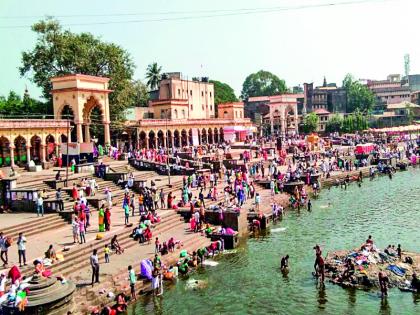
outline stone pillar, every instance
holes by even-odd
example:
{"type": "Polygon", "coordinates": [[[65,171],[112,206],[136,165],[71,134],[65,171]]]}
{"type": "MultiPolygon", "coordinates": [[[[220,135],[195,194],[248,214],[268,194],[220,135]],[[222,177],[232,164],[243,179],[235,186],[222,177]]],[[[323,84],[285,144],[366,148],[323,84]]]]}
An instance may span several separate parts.
{"type": "Polygon", "coordinates": [[[162,140],[163,141],[162,146],[164,148],[168,148],[167,138],[165,134],[164,133],[162,140]]]}
{"type": "Polygon", "coordinates": [[[140,137],[139,128],[136,128],[136,149],[139,150],[140,148],[140,137]]]}
{"type": "Polygon", "coordinates": [[[82,124],[80,123],[76,123],[77,139],[77,140],[79,143],[83,143],[84,142],[83,139],[83,133],[82,124]]]}
{"type": "Polygon", "coordinates": [[[40,149],[41,147],[41,159],[42,163],[46,162],[46,150],[47,146],[42,144],[41,143],[40,149]]]}
{"type": "Polygon", "coordinates": [[[153,139],[154,148],[157,149],[158,147],[158,139],[156,133],[153,139]]]}
{"type": "Polygon", "coordinates": [[[31,159],[30,155],[30,151],[31,147],[28,145],[27,144],[26,149],[27,163],[28,165],[31,159]]]}
{"type": "Polygon", "coordinates": [[[89,143],[91,142],[90,129],[90,124],[85,124],[84,127],[85,131],[84,129],[85,133],[85,142],[89,143]]]}
{"type": "Polygon", "coordinates": [[[9,148],[10,152],[11,166],[13,168],[15,167],[14,156],[14,151],[15,147],[14,146],[10,146],[9,148]]]}
{"type": "Polygon", "coordinates": [[[105,145],[110,145],[111,143],[110,128],[110,124],[111,123],[107,122],[105,123],[104,124],[104,135],[105,145]]]}
{"type": "Polygon", "coordinates": [[[171,147],[174,148],[174,137],[171,135],[170,137],[171,147]]]}
{"type": "Polygon", "coordinates": [[[274,120],[270,112],[270,120],[271,134],[275,133],[274,132],[274,120]]]}
{"type": "Polygon", "coordinates": [[[147,135],[145,139],[146,141],[146,149],[149,149],[149,138],[147,135]]]}

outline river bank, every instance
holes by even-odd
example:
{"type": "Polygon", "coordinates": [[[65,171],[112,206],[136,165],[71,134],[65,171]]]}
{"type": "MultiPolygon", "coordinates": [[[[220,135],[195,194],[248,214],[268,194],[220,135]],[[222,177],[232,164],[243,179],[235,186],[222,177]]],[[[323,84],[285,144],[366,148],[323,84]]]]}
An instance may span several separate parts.
{"type": "Polygon", "coordinates": [[[287,314],[370,314],[379,312],[388,314],[397,309],[404,309],[407,314],[417,314],[418,310],[419,297],[392,289],[387,301],[381,301],[376,291],[358,292],[346,289],[327,283],[325,288],[319,288],[312,276],[314,256],[313,247],[315,243],[320,244],[326,253],[344,248],[349,248],[364,241],[368,234],[372,234],[378,246],[383,248],[390,243],[401,243],[404,251],[418,251],[420,212],[420,205],[416,201],[420,196],[420,170],[411,168],[405,172],[400,172],[391,180],[384,176],[363,182],[361,188],[357,185],[349,185],[346,190],[334,187],[323,191],[313,203],[313,211],[287,211],[282,220],[269,229],[267,234],[246,240],[236,253],[216,257],[218,265],[200,270],[193,275],[194,279],[208,281],[208,288],[197,291],[188,291],[183,281],[169,288],[161,299],[145,299],[129,307],[129,314],[140,314],[157,311],[161,314],[181,313],[187,309],[201,314],[220,313],[237,313],[259,314],[262,308],[268,313],[287,314]],[[280,257],[286,254],[290,254],[290,272],[284,275],[279,271],[280,257]]]}

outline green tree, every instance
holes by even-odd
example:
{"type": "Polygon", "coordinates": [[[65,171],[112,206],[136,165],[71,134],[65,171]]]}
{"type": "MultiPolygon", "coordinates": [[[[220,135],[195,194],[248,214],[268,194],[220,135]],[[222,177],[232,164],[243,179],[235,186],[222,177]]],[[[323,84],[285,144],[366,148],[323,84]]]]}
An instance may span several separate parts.
{"type": "Polygon", "coordinates": [[[162,67],[160,66],[155,62],[153,63],[148,65],[146,72],[147,85],[150,89],[151,90],[155,90],[158,88],[162,75],[161,76],[161,71],[162,67]]]}
{"type": "Polygon", "coordinates": [[[328,121],[326,125],[326,132],[340,132],[342,128],[343,120],[343,119],[340,115],[336,114],[335,115],[331,117],[328,121]]]}
{"type": "Polygon", "coordinates": [[[304,128],[304,132],[309,133],[315,132],[317,129],[319,120],[318,116],[314,113],[313,112],[308,114],[304,117],[303,128],[304,128]]]}
{"type": "Polygon", "coordinates": [[[214,87],[214,102],[216,106],[221,103],[235,102],[239,100],[237,98],[235,95],[234,91],[228,84],[215,80],[211,80],[208,82],[213,83],[214,87]]]}
{"type": "Polygon", "coordinates": [[[110,95],[110,114],[112,123],[123,120],[124,110],[134,102],[134,94],[132,93],[131,82],[134,70],[134,65],[128,52],[119,46],[112,43],[107,43],[89,33],[76,34],[62,28],[57,20],[48,19],[34,24],[31,29],[37,34],[37,41],[33,50],[22,53],[22,65],[19,70],[21,75],[31,75],[31,80],[42,88],[44,97],[51,102],[51,87],[50,78],[56,76],[75,73],[97,76],[110,77],[109,86],[113,91],[110,95]]]}
{"type": "Polygon", "coordinates": [[[146,85],[142,82],[139,80],[137,80],[132,82],[132,86],[134,95],[135,102],[134,100],[134,105],[138,107],[146,107],[148,106],[149,96],[148,90],[146,85]]]}
{"type": "Polygon", "coordinates": [[[26,93],[22,99],[15,91],[10,91],[8,97],[0,96],[0,114],[4,117],[9,117],[24,118],[29,117],[40,118],[44,115],[53,115],[53,109],[51,103],[44,103],[39,101],[32,98],[26,93]],[[38,116],[34,116],[34,114],[39,114],[38,116]]]}
{"type": "Polygon", "coordinates": [[[256,73],[251,74],[244,80],[241,96],[242,99],[248,99],[249,97],[260,96],[270,96],[274,95],[283,94],[288,91],[286,84],[284,80],[280,79],[275,75],[267,71],[260,70],[256,73]]]}
{"type": "Polygon", "coordinates": [[[366,113],[370,112],[372,108],[375,103],[375,97],[372,91],[368,89],[368,87],[362,84],[358,81],[354,79],[354,78],[351,74],[347,74],[343,81],[343,86],[346,90],[347,94],[347,102],[348,100],[347,109],[348,112],[353,112],[357,109],[362,112],[366,113]]]}
{"type": "Polygon", "coordinates": [[[414,113],[412,108],[408,102],[405,107],[406,111],[407,118],[408,124],[412,124],[412,123],[414,119],[414,113]]]}

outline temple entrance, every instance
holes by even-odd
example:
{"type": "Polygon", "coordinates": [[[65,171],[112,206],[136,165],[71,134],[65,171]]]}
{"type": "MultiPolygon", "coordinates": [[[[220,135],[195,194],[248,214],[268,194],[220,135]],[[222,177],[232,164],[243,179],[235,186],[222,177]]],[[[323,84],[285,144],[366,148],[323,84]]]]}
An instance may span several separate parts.
{"type": "Polygon", "coordinates": [[[42,146],[41,145],[42,141],[40,137],[36,135],[34,135],[31,139],[31,158],[36,164],[40,164],[42,160],[40,159],[42,158],[41,153],[42,146]]]}
{"type": "Polygon", "coordinates": [[[28,160],[27,153],[26,139],[19,135],[15,140],[14,143],[15,149],[14,159],[15,157],[15,163],[19,165],[22,165],[27,163],[27,158],[28,160]]]}
{"type": "Polygon", "coordinates": [[[4,137],[0,137],[0,166],[9,166],[11,165],[10,150],[10,143],[8,139],[4,137]]]}

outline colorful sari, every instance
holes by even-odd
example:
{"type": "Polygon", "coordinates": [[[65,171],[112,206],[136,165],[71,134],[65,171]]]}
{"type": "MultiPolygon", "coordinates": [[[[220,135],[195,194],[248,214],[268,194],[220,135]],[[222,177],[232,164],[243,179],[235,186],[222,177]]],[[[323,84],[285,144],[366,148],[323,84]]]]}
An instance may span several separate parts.
{"type": "Polygon", "coordinates": [[[105,214],[103,209],[101,208],[98,213],[98,218],[99,232],[104,232],[105,230],[104,218],[105,214]]]}

